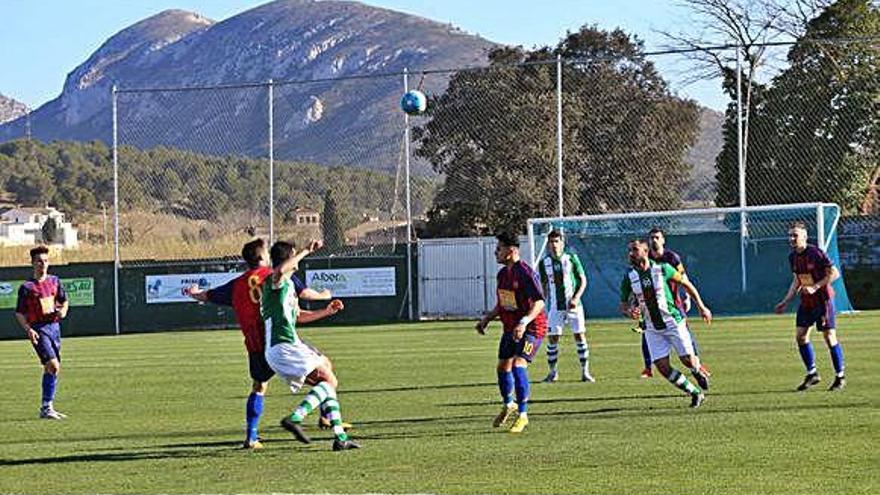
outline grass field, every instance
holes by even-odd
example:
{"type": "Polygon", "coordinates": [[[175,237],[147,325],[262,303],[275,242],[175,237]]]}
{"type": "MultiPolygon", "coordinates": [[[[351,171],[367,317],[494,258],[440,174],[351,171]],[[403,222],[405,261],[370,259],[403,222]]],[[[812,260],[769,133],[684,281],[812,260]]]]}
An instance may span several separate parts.
{"type": "MultiPolygon", "coordinates": [[[[658,493],[767,494],[878,493],[880,485],[880,311],[839,316],[838,324],[846,355],[849,387],[841,393],[826,392],[832,373],[825,345],[814,339],[823,384],[807,393],[792,392],[804,373],[793,341],[792,316],[720,319],[710,328],[696,322],[695,331],[714,376],[708,400],[700,410],[689,410],[689,401],[663,379],[639,380],[639,341],[623,320],[592,322],[590,337],[595,385],[576,382],[576,356],[569,336],[564,339],[560,355],[561,383],[533,385],[529,429],[517,437],[489,425],[499,406],[494,368],[498,326],[494,323],[489,336],[477,336],[470,322],[437,322],[403,325],[310,328],[302,333],[334,359],[341,382],[340,397],[344,419],[353,422],[362,450],[332,453],[329,434],[316,432],[313,445],[298,444],[277,423],[295,404],[294,398],[276,381],[271,382],[263,422],[264,450],[242,451],[244,401],[250,386],[241,339],[236,331],[187,332],[67,339],[56,407],[71,417],[62,423],[38,420],[40,369],[26,341],[0,341],[2,392],[0,411],[0,493],[42,494],[123,493],[312,493],[418,492],[453,493],[658,493]]],[[[540,380],[546,371],[543,348],[531,371],[532,380],[540,380]]]]}

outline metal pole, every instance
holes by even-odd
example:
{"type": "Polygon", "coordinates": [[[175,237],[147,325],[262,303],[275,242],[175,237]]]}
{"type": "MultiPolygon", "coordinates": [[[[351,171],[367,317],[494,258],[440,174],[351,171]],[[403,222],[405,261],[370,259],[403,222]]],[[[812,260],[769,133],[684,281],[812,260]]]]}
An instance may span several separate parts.
{"type": "MultiPolygon", "coordinates": [[[[740,45],[736,49],[736,79],[737,87],[736,91],[737,125],[738,179],[739,204],[740,208],[745,208],[747,204],[746,193],[746,186],[745,165],[743,149],[742,92],[741,78],[742,66],[740,45]]],[[[746,293],[747,287],[746,239],[747,237],[747,214],[743,209],[740,213],[740,247],[741,269],[741,291],[746,293]]]]}
{"type": "Polygon", "coordinates": [[[115,334],[120,335],[120,323],[119,286],[120,253],[119,246],[119,211],[118,170],[118,124],[117,85],[112,85],[112,132],[113,150],[112,154],[113,162],[113,190],[114,212],[113,218],[114,226],[114,316],[115,334]]]}
{"type": "Polygon", "coordinates": [[[820,204],[816,206],[817,224],[817,246],[824,251],[827,250],[826,242],[826,238],[824,224],[824,206],[820,204]]]}
{"type": "Polygon", "coordinates": [[[273,80],[269,78],[268,83],[268,149],[269,171],[269,236],[270,244],[274,243],[275,236],[274,235],[274,89],[273,80]]]}
{"type": "MultiPolygon", "coordinates": [[[[404,140],[405,168],[406,195],[407,235],[407,268],[406,272],[407,282],[408,318],[410,321],[414,320],[412,285],[412,242],[413,238],[411,200],[410,158],[410,122],[409,115],[404,112],[405,132],[404,140]]],[[[403,78],[404,92],[409,91],[408,80],[408,70],[404,67],[403,78]]]]}
{"type": "Polygon", "coordinates": [[[556,70],[557,70],[556,86],[557,112],[557,160],[558,186],[558,208],[560,217],[564,217],[563,190],[563,128],[562,105],[562,59],[561,54],[557,56],[556,70]]]}

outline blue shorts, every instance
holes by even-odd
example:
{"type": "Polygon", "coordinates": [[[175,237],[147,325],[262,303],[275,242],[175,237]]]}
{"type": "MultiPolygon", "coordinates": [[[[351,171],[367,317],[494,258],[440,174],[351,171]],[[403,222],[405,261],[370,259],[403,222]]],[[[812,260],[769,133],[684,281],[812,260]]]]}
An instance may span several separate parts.
{"type": "Polygon", "coordinates": [[[518,342],[514,341],[513,332],[503,332],[500,340],[498,352],[498,359],[503,360],[520,357],[531,363],[541,344],[542,340],[531,333],[524,334],[522,339],[518,342]]]}
{"type": "Polygon", "coordinates": [[[60,324],[56,322],[47,324],[37,325],[32,325],[32,327],[39,335],[39,339],[37,343],[33,345],[35,351],[42,365],[53,359],[61,360],[61,347],[60,324]]]}
{"type": "Polygon", "coordinates": [[[259,382],[268,382],[275,373],[268,364],[264,352],[248,352],[249,374],[253,380],[259,382]]]}
{"type": "Polygon", "coordinates": [[[800,328],[809,328],[815,324],[818,330],[823,332],[836,328],[836,308],[832,299],[813,308],[806,308],[799,306],[796,317],[796,326],[800,328]]]}

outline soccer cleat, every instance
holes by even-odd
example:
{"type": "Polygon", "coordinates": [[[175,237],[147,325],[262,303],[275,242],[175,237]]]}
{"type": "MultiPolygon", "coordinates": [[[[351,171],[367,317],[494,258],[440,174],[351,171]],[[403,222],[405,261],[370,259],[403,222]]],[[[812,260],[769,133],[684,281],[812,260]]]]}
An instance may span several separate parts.
{"type": "Polygon", "coordinates": [[[333,451],[341,451],[346,450],[359,449],[360,445],[352,440],[348,439],[349,440],[341,440],[337,438],[334,441],[332,447],[333,451]]]}
{"type": "Polygon", "coordinates": [[[712,374],[708,368],[709,367],[706,367],[704,363],[701,362],[700,369],[701,372],[707,377],[711,377],[712,374]]]}
{"type": "Polygon", "coordinates": [[[263,445],[260,438],[252,439],[254,440],[249,439],[245,440],[242,446],[242,449],[249,450],[253,450],[262,449],[263,445]]]}
{"type": "Polygon", "coordinates": [[[846,387],[846,381],[844,376],[837,376],[832,384],[827,391],[839,391],[846,387]]]}
{"type": "Polygon", "coordinates": [[[709,380],[707,375],[700,370],[696,372],[691,372],[701,389],[705,390],[709,390],[709,380]]]}
{"type": "MultiPolygon", "coordinates": [[[[331,422],[326,418],[320,415],[319,417],[317,425],[319,429],[324,430],[328,430],[333,428],[331,422]]],[[[353,427],[352,423],[343,422],[342,426],[345,432],[350,431],[353,427]]]]}
{"type": "Polygon", "coordinates": [[[509,431],[511,433],[521,433],[529,423],[527,416],[519,415],[511,427],[509,431]]]}
{"type": "Polygon", "coordinates": [[[819,374],[814,372],[806,375],[802,383],[797,387],[797,391],[805,391],[821,382],[821,378],[820,378],[819,374]]]}
{"type": "Polygon", "coordinates": [[[640,374],[640,378],[645,379],[652,378],[653,376],[652,370],[649,368],[644,368],[640,374]]]}
{"type": "Polygon", "coordinates": [[[554,369],[550,371],[546,377],[542,380],[545,383],[550,383],[557,382],[559,377],[558,376],[558,371],[554,369]]]}
{"type": "Polygon", "coordinates": [[[286,417],[281,420],[281,426],[286,430],[292,433],[296,438],[299,441],[308,445],[311,441],[307,434],[303,431],[301,423],[293,421],[290,417],[286,417]]]}
{"type": "Polygon", "coordinates": [[[581,376],[581,381],[584,382],[595,383],[596,381],[594,377],[588,372],[590,371],[583,370],[581,376]]]}
{"type": "Polygon", "coordinates": [[[690,407],[695,409],[700,407],[707,397],[702,392],[697,394],[693,394],[691,397],[691,403],[690,407]]]}
{"type": "Polygon", "coordinates": [[[497,415],[493,421],[492,425],[497,428],[501,426],[508,421],[511,416],[517,409],[515,404],[512,403],[508,405],[504,405],[502,411],[497,415]]]}
{"type": "Polygon", "coordinates": [[[43,419],[58,420],[62,420],[67,418],[67,416],[57,411],[50,407],[41,407],[39,415],[39,418],[43,419]]]}
{"type": "Polygon", "coordinates": [[[639,327],[635,326],[637,327],[630,327],[630,330],[633,332],[637,334],[642,334],[643,332],[643,330],[639,327]]]}

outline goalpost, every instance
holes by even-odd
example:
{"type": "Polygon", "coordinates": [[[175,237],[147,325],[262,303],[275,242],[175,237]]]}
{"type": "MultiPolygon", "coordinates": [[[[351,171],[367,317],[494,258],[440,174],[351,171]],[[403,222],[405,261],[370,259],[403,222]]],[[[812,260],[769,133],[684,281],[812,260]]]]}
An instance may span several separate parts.
{"type": "MultiPolygon", "coordinates": [[[[565,235],[567,248],[578,254],[587,272],[589,285],[583,302],[592,316],[616,316],[620,281],[628,265],[626,245],[631,238],[646,238],[650,228],[659,227],[665,231],[668,248],[682,255],[689,277],[694,281],[713,311],[723,314],[750,314],[771,312],[774,304],[782,298],[792,278],[788,262],[789,247],[787,232],[792,221],[801,220],[807,224],[810,242],[822,248],[840,270],[836,231],[840,213],[839,205],[827,203],[806,203],[800,204],[608,214],[529,219],[528,232],[533,265],[546,254],[546,236],[552,230],[562,231],[565,235]]],[[[843,281],[842,275],[833,285],[837,311],[852,311],[843,281]]]]}

